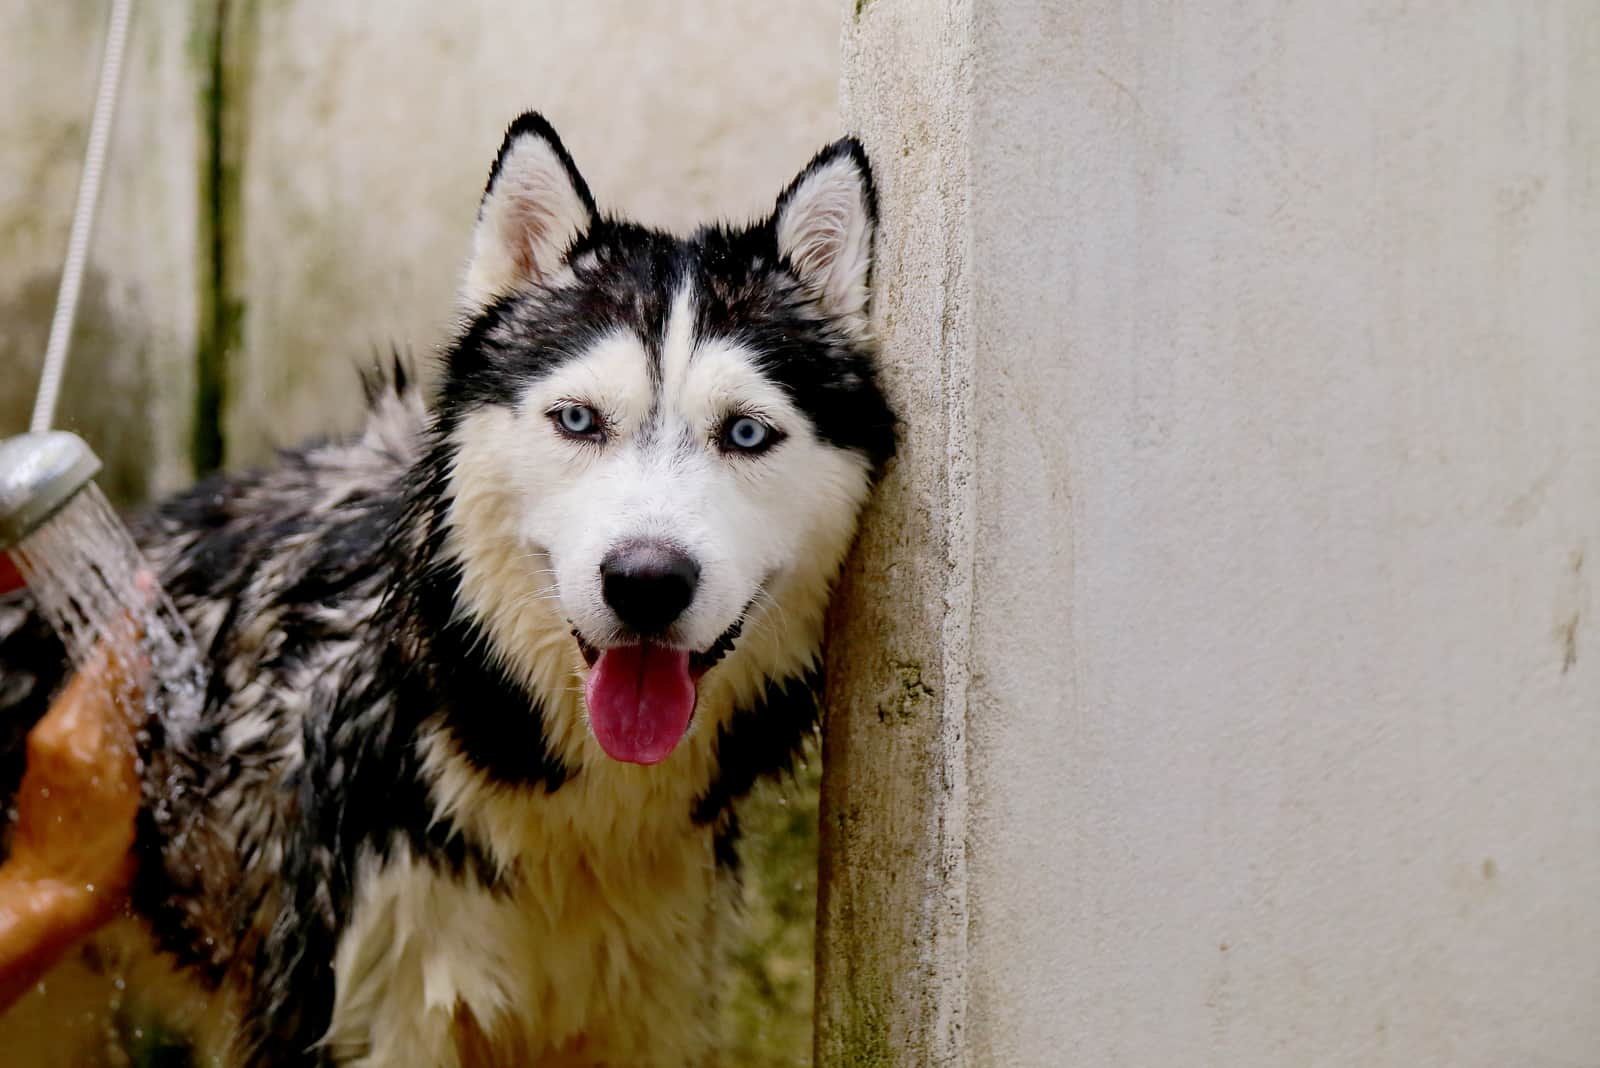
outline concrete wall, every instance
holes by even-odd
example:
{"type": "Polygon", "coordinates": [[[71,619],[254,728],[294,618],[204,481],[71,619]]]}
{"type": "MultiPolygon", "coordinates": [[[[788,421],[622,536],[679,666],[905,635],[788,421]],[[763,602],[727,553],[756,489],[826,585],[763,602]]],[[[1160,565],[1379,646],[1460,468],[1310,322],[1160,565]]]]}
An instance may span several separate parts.
{"type": "Polygon", "coordinates": [[[824,798],[826,865],[819,1061],[836,1065],[1580,1065],[1600,1060],[1600,641],[1592,576],[1600,546],[1600,9],[1580,1],[1460,5],[973,0],[970,5],[880,1],[851,7],[844,107],[885,173],[882,326],[911,444],[872,520],[843,605],[824,798]]]}
{"type": "MultiPolygon", "coordinates": [[[[203,36],[198,4],[146,4],[132,26],[125,65],[124,94],[103,187],[100,222],[90,256],[58,421],[85,436],[107,463],[100,484],[122,501],[181,484],[187,479],[201,268],[198,228],[202,156],[199,93],[191,50],[194,36],[203,36]]],[[[0,3],[0,65],[12,90],[0,96],[0,390],[0,437],[27,427],[63,261],[99,67],[107,1],[60,4],[0,3]]]]}
{"type": "Polygon", "coordinates": [[[862,134],[874,164],[880,204],[874,307],[886,378],[902,420],[899,455],[868,511],[836,601],[829,652],[821,833],[816,1060],[819,1065],[940,1065],[960,1062],[966,990],[966,697],[973,574],[970,494],[974,462],[969,427],[974,349],[970,239],[971,5],[928,2],[848,4],[842,103],[847,125],[862,134]]]}
{"type": "Polygon", "coordinates": [[[831,0],[754,3],[720,0],[645,5],[621,0],[582,4],[404,1],[381,6],[288,1],[235,6],[229,30],[229,68],[242,83],[229,104],[226,137],[238,178],[226,205],[232,250],[227,295],[241,313],[235,355],[228,364],[223,432],[229,462],[254,462],[270,447],[351,419],[360,404],[351,366],[393,345],[427,356],[453,327],[453,299],[483,183],[505,127],[521,111],[535,106],[552,119],[603,208],[671,227],[767,212],[780,189],[818,147],[837,136],[838,12],[831,0]]]}

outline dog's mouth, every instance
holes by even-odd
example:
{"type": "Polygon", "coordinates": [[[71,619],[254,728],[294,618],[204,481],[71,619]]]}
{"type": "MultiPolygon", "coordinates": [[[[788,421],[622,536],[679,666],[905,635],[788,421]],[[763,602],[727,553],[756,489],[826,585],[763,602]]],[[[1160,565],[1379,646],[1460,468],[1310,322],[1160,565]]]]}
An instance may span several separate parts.
{"type": "Polygon", "coordinates": [[[609,757],[628,763],[652,765],[666,759],[681,741],[693,716],[699,679],[732,649],[744,625],[742,617],[705,650],[696,652],[646,641],[596,648],[575,627],[572,633],[590,670],[584,693],[592,732],[609,757]]]}

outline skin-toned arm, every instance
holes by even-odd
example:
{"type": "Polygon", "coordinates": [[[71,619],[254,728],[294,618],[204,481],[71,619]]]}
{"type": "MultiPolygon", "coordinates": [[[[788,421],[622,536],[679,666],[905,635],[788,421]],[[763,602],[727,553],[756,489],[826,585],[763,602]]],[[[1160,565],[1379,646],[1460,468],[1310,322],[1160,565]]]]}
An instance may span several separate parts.
{"type": "Polygon", "coordinates": [[[128,658],[105,653],[73,677],[28,737],[26,770],[18,798],[11,856],[0,869],[0,1011],[38,981],[72,944],[117,915],[122,908],[134,872],[133,846],[140,791],[132,733],[126,709],[137,706],[137,671],[128,669],[128,658]]]}

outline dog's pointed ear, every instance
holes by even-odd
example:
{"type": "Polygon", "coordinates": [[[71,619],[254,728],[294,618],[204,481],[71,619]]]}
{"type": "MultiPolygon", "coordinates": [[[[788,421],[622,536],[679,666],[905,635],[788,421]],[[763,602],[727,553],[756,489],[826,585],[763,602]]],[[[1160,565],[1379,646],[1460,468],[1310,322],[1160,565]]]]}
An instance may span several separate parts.
{"type": "Polygon", "coordinates": [[[865,331],[867,323],[876,205],[870,167],[860,142],[846,137],[822,150],[779,197],[772,223],[780,257],[827,313],[841,320],[851,331],[865,331]]]}
{"type": "Polygon", "coordinates": [[[565,265],[570,248],[594,225],[597,212],[588,188],[553,128],[540,114],[531,111],[519,117],[507,131],[491,171],[481,202],[471,256],[463,285],[462,302],[468,308],[484,308],[515,288],[546,281],[565,265]]]}

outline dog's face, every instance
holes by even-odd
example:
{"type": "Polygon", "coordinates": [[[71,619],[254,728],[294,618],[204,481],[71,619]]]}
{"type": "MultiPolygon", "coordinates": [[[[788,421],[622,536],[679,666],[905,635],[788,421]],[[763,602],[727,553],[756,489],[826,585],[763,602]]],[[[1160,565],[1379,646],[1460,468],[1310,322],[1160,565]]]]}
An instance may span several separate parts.
{"type": "Polygon", "coordinates": [[[455,445],[451,534],[468,605],[482,617],[502,656],[546,688],[580,674],[589,729],[610,757],[644,765],[666,759],[688,728],[700,690],[715,673],[775,678],[810,665],[829,588],[853,535],[858,510],[893,447],[893,420],[877,384],[866,334],[874,203],[865,157],[853,141],[824,149],[779,198],[772,218],[745,229],[713,227],[683,239],[601,217],[571,160],[543,119],[525,115],[507,134],[483,199],[462,301],[472,322],[452,353],[442,409],[455,445]]]}

